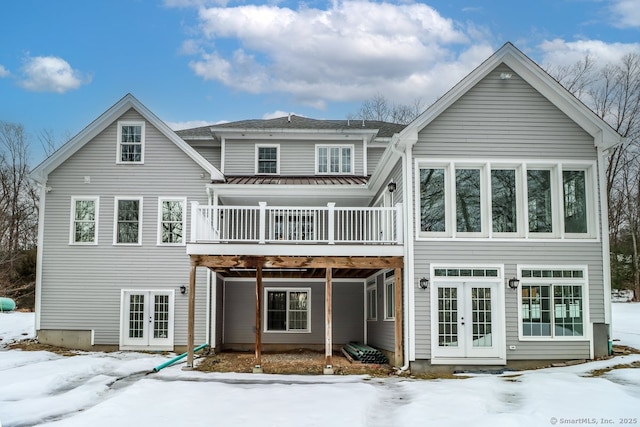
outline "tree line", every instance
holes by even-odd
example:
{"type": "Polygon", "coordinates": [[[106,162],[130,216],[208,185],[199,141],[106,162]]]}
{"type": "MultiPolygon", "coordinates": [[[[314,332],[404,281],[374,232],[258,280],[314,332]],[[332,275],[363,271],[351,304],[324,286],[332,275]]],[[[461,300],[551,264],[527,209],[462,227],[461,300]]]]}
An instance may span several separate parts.
{"type": "MultiPolygon", "coordinates": [[[[625,142],[610,150],[606,174],[606,192],[609,202],[610,249],[612,284],[614,288],[634,290],[635,300],[640,300],[640,53],[626,54],[618,63],[598,67],[596,59],[589,56],[569,66],[546,68],[549,74],[625,138],[625,142]]],[[[31,166],[29,156],[31,138],[21,124],[0,121],[0,295],[16,299],[21,307],[33,307],[35,290],[36,253],[38,230],[38,187],[28,176],[31,166]]],[[[380,93],[362,103],[358,111],[349,115],[349,118],[408,124],[424,110],[424,103],[419,99],[410,104],[396,104],[380,93]]],[[[48,156],[57,145],[52,131],[43,130],[37,138],[48,156]]]]}

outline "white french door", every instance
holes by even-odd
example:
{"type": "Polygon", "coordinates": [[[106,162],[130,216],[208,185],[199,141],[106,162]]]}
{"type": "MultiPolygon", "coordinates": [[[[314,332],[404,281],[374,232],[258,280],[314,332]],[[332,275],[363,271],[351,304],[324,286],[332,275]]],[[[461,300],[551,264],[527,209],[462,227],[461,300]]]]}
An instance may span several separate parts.
{"type": "Polygon", "coordinates": [[[122,290],[122,311],[120,348],[125,349],[173,350],[174,296],[175,291],[122,290]]]}
{"type": "Polygon", "coordinates": [[[469,364],[498,363],[505,360],[504,311],[501,283],[480,281],[476,282],[447,281],[437,282],[433,284],[432,297],[433,301],[432,320],[432,346],[433,352],[432,363],[465,363],[469,364]]]}

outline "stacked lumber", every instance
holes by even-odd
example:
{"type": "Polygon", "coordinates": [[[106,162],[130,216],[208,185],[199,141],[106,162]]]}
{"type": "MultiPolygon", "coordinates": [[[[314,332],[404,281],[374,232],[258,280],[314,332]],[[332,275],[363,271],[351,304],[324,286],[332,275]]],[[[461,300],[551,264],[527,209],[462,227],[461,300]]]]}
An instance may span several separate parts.
{"type": "Polygon", "coordinates": [[[380,351],[372,347],[353,342],[344,345],[341,352],[352,362],[379,364],[384,364],[388,363],[387,357],[380,351]]]}

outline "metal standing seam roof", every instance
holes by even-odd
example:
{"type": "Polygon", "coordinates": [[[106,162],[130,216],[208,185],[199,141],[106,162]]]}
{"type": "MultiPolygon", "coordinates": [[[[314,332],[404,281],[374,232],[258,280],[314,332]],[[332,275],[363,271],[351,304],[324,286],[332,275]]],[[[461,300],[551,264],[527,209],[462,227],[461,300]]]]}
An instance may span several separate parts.
{"type": "Polygon", "coordinates": [[[245,120],[176,131],[178,135],[184,138],[188,138],[212,136],[216,131],[235,130],[243,130],[252,131],[284,129],[299,130],[328,130],[342,131],[346,133],[355,130],[377,130],[376,136],[380,138],[389,138],[403,130],[407,125],[379,121],[355,119],[356,120],[322,120],[312,119],[294,115],[264,120],[263,119],[245,120]]]}
{"type": "Polygon", "coordinates": [[[369,179],[369,176],[269,176],[259,175],[255,176],[249,175],[243,175],[241,176],[226,176],[226,181],[213,181],[214,184],[259,185],[366,185],[369,179]]]}

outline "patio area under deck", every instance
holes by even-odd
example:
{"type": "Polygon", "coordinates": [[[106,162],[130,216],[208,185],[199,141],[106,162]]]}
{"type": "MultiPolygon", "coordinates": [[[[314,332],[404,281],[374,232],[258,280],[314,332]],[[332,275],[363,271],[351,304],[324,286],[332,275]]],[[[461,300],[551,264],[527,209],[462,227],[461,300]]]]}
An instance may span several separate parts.
{"type": "MultiPolygon", "coordinates": [[[[403,363],[403,318],[402,277],[403,267],[402,246],[392,245],[382,246],[377,245],[370,247],[377,249],[378,255],[356,255],[357,245],[277,245],[272,246],[280,251],[278,255],[270,255],[263,253],[259,255],[211,254],[203,254],[197,253],[216,246],[219,250],[230,245],[224,244],[189,244],[187,248],[190,258],[188,318],[187,368],[193,368],[194,348],[196,271],[198,267],[210,268],[220,274],[231,273],[238,270],[251,271],[255,281],[255,349],[254,372],[261,372],[263,297],[263,275],[266,269],[268,275],[278,270],[295,270],[297,278],[318,277],[321,273],[325,279],[325,360],[324,373],[333,374],[332,361],[333,344],[332,329],[332,288],[334,279],[351,277],[355,274],[363,278],[377,270],[393,269],[395,278],[394,287],[395,313],[394,333],[395,337],[394,361],[397,366],[403,363]],[[314,248],[318,251],[323,250],[324,255],[300,255],[303,249],[314,248]],[[343,254],[350,250],[351,254],[343,254]]],[[[264,249],[272,245],[232,245],[233,247],[241,246],[246,250],[250,247],[264,249]]]]}

